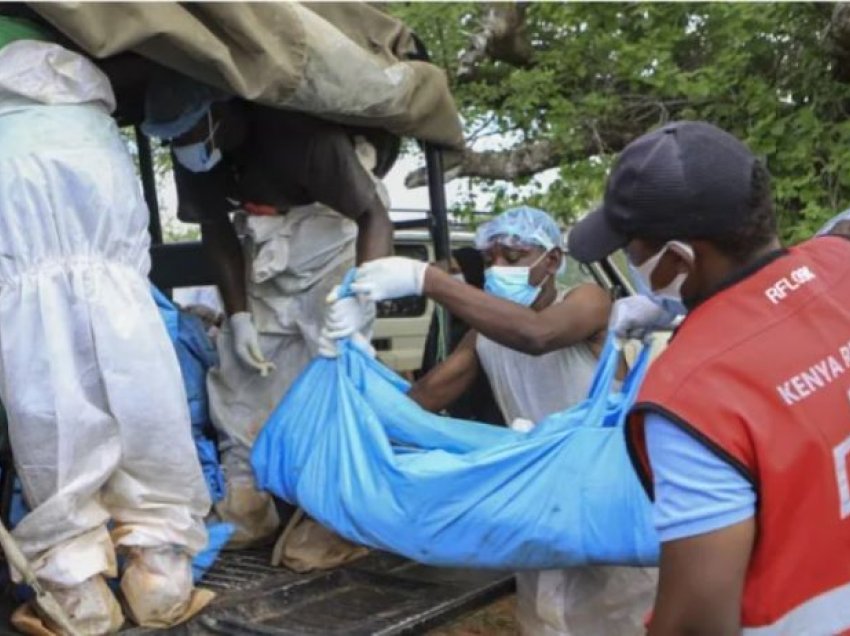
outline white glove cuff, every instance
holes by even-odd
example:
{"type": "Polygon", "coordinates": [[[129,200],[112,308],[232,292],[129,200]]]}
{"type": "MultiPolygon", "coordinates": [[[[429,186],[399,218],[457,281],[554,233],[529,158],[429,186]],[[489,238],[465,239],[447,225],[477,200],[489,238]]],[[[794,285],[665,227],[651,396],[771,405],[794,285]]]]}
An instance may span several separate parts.
{"type": "Polygon", "coordinates": [[[418,262],[418,267],[415,273],[416,277],[416,294],[420,296],[423,294],[424,284],[424,280],[429,264],[426,262],[418,262]]]}
{"type": "Polygon", "coordinates": [[[252,317],[250,313],[251,312],[244,311],[240,312],[237,312],[231,315],[228,320],[231,326],[234,330],[238,329],[247,324],[253,326],[252,317]]]}

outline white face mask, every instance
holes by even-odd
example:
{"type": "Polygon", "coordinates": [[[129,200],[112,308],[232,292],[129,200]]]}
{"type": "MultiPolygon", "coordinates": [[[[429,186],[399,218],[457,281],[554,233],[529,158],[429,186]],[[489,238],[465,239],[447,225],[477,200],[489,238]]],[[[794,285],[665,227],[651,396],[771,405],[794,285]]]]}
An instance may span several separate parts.
{"type": "Polygon", "coordinates": [[[213,125],[210,111],[207,111],[207,118],[209,133],[204,141],[184,146],[174,147],[173,152],[175,157],[180,164],[188,170],[194,173],[208,172],[218,164],[222,158],[221,150],[214,145],[214,136],[219,124],[213,125]]]}
{"type": "Polygon", "coordinates": [[[688,313],[681,296],[681,288],[688,274],[683,272],[674,277],[672,281],[662,289],[653,290],[651,281],[655,269],[663,256],[669,249],[673,249],[693,263],[694,255],[692,247],[680,241],[669,241],[654,255],[638,266],[633,265],[629,259],[628,263],[639,292],[653,300],[669,312],[676,315],[683,315],[688,313]]]}

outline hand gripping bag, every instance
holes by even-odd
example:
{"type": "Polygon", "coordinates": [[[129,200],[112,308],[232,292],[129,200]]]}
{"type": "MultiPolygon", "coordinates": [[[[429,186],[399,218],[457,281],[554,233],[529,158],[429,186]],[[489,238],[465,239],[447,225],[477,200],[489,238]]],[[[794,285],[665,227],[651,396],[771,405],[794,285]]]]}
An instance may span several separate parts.
{"type": "Polygon", "coordinates": [[[659,544],[652,522],[650,503],[633,470],[625,445],[624,420],[649,362],[649,347],[644,348],[619,392],[611,393],[619,355],[613,339],[608,339],[587,400],[569,410],[544,418],[529,434],[427,413],[406,397],[407,383],[347,341],[340,343],[341,354],[335,359],[316,358],[305,370],[270,417],[254,445],[252,461],[259,486],[304,509],[310,516],[352,541],[434,565],[518,569],[547,569],[589,564],[649,565],[657,563],[659,544]]]}

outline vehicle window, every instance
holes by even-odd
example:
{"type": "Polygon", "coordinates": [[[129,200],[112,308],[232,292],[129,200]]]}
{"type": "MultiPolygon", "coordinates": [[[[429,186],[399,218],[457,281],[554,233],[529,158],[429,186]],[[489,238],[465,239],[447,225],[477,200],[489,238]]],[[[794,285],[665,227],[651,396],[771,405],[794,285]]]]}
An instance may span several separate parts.
{"type": "MultiPolygon", "coordinates": [[[[427,298],[420,296],[411,296],[391,300],[387,300],[377,303],[377,318],[413,318],[423,316],[427,310],[427,298]]],[[[428,261],[428,251],[426,246],[421,244],[402,244],[396,243],[394,247],[395,255],[424,261],[428,261]]]]}

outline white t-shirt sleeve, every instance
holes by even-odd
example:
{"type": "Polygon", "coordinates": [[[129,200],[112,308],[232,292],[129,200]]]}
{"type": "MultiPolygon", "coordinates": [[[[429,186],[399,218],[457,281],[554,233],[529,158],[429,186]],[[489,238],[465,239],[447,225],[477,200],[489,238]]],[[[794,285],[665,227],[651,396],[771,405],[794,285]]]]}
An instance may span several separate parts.
{"type": "Polygon", "coordinates": [[[646,444],[653,475],[655,499],[653,514],[655,524],[662,542],[699,535],[733,525],[755,515],[756,494],[751,483],[726,461],[683,429],[658,413],[648,413],[645,422],[646,444]]]}

